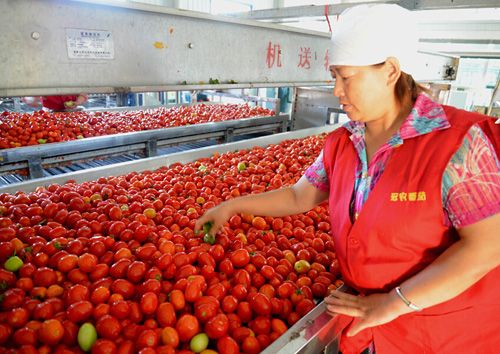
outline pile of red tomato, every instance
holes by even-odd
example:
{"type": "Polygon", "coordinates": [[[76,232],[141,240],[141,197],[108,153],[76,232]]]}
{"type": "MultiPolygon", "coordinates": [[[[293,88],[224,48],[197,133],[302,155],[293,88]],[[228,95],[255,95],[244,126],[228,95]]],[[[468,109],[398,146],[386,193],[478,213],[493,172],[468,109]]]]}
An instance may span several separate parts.
{"type": "Polygon", "coordinates": [[[98,179],[97,181],[40,187],[33,193],[0,194],[0,353],[81,353],[84,349],[93,353],[201,353],[206,354],[259,353],[315,306],[314,299],[321,299],[332,289],[339,285],[337,263],[329,230],[328,213],[324,204],[306,213],[282,218],[241,215],[233,216],[211,246],[192,230],[196,220],[206,210],[225,200],[250,193],[258,193],[295,183],[320,152],[325,137],[312,137],[299,140],[289,140],[269,147],[219,154],[183,165],[175,164],[157,170],[98,179]]]}
{"type": "Polygon", "coordinates": [[[182,106],[171,108],[161,108],[143,111],[113,112],[64,112],[52,113],[41,111],[32,113],[4,112],[0,113],[0,149],[20,147],[47,143],[67,141],[91,137],[172,127],[203,123],[214,122],[261,116],[273,116],[274,112],[263,107],[235,104],[213,105],[200,104],[193,106],[182,106]]]}

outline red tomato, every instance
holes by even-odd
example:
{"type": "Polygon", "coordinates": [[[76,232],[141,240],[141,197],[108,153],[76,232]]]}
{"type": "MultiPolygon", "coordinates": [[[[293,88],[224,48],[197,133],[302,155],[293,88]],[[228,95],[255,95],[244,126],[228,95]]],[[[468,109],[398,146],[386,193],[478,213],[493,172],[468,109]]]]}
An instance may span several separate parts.
{"type": "Polygon", "coordinates": [[[175,289],[170,292],[169,297],[170,303],[175,307],[173,308],[177,311],[184,309],[186,303],[185,302],[184,293],[177,289],[175,289]]]}
{"type": "Polygon", "coordinates": [[[244,269],[239,269],[234,273],[233,280],[236,284],[240,284],[244,285],[245,288],[247,288],[251,285],[251,281],[250,274],[244,269]]]}
{"type": "Polygon", "coordinates": [[[269,299],[266,295],[259,293],[255,294],[250,301],[250,305],[252,309],[256,314],[260,315],[267,316],[271,314],[271,303],[269,299]]]}
{"type": "Polygon", "coordinates": [[[238,344],[242,344],[243,341],[246,337],[255,335],[254,334],[253,331],[247,327],[238,327],[231,331],[231,335],[235,340],[238,344]]]}
{"type": "Polygon", "coordinates": [[[275,289],[272,285],[268,284],[264,284],[259,288],[259,292],[267,296],[270,300],[275,297],[276,290],[275,289]]]}
{"type": "Polygon", "coordinates": [[[151,347],[149,348],[156,347],[158,344],[158,335],[156,331],[151,329],[147,329],[143,331],[142,331],[139,336],[136,343],[138,348],[151,347]]]}
{"type": "Polygon", "coordinates": [[[188,314],[184,314],[178,320],[175,327],[177,332],[179,336],[180,341],[185,342],[189,341],[193,336],[199,332],[199,323],[196,317],[188,314]]]}
{"type": "Polygon", "coordinates": [[[109,298],[111,294],[108,288],[104,286],[100,286],[95,289],[94,290],[91,295],[91,299],[92,303],[96,305],[100,303],[105,303],[109,298]]]}
{"type": "Polygon", "coordinates": [[[46,320],[52,318],[54,314],[54,308],[52,304],[47,301],[36,305],[32,313],[32,317],[36,319],[42,320],[46,320]]]}
{"type": "Polygon", "coordinates": [[[327,287],[326,285],[322,283],[316,282],[311,287],[312,292],[314,297],[317,298],[323,298],[326,296],[327,292],[327,287]]]}
{"type": "Polygon", "coordinates": [[[187,283],[186,288],[184,292],[185,296],[185,300],[189,302],[194,302],[200,298],[202,296],[203,288],[206,287],[206,283],[203,277],[201,276],[191,276],[187,283]]]}
{"type": "Polygon", "coordinates": [[[176,314],[174,306],[170,303],[168,302],[164,302],[159,305],[156,314],[156,318],[159,324],[163,327],[171,327],[175,325],[177,320],[176,318],[176,314]]]}
{"type": "Polygon", "coordinates": [[[249,263],[250,261],[250,256],[248,250],[244,249],[238,249],[231,253],[230,258],[231,261],[234,266],[239,268],[243,267],[249,263]]]}
{"type": "Polygon", "coordinates": [[[143,294],[141,298],[140,303],[141,309],[144,314],[149,315],[153,314],[156,310],[158,306],[158,298],[156,294],[152,292],[148,292],[144,294],[143,294]]]}
{"type": "Polygon", "coordinates": [[[313,301],[309,299],[304,299],[302,300],[296,304],[296,306],[295,310],[300,317],[302,317],[305,315],[315,307],[313,306],[315,306],[313,301]]]}
{"type": "Polygon", "coordinates": [[[233,333],[234,330],[242,326],[242,322],[240,318],[234,313],[230,313],[232,314],[227,314],[227,315],[229,322],[229,333],[233,333]]]}
{"type": "Polygon", "coordinates": [[[249,323],[250,328],[257,334],[269,334],[271,330],[271,319],[268,317],[263,316],[259,316],[249,323]]]}
{"type": "Polygon", "coordinates": [[[218,338],[217,345],[218,353],[223,354],[238,354],[239,352],[239,347],[237,343],[232,337],[226,336],[219,339],[218,338]]]}
{"type": "Polygon", "coordinates": [[[28,321],[29,317],[29,313],[27,309],[23,308],[16,308],[11,310],[10,314],[7,315],[7,323],[14,328],[18,328],[24,326],[28,321]]]}
{"type": "Polygon", "coordinates": [[[237,313],[238,317],[244,322],[249,322],[252,318],[252,312],[251,307],[249,303],[245,301],[238,303],[237,313]]]}
{"type": "Polygon", "coordinates": [[[179,337],[177,331],[172,327],[166,327],[162,329],[161,337],[163,344],[171,346],[174,348],[177,348],[179,344],[179,337]]]}
{"type": "Polygon", "coordinates": [[[25,295],[24,291],[18,288],[13,288],[15,289],[10,289],[6,290],[3,294],[2,307],[7,310],[8,309],[12,309],[18,307],[22,305],[25,295]]]}
{"type": "Polygon", "coordinates": [[[247,336],[243,341],[242,345],[242,349],[243,353],[252,354],[257,354],[261,352],[261,347],[260,343],[257,338],[252,336],[247,336]]]}
{"type": "Polygon", "coordinates": [[[207,322],[205,326],[205,331],[209,338],[213,339],[217,339],[222,337],[226,335],[228,331],[229,327],[229,320],[225,314],[218,314],[207,322]]]}
{"type": "Polygon", "coordinates": [[[224,256],[224,248],[219,244],[218,244],[211,246],[211,247],[209,251],[210,255],[213,257],[216,262],[219,262],[223,260],[224,256]]]}
{"type": "Polygon", "coordinates": [[[33,280],[35,285],[38,286],[48,287],[53,284],[57,283],[57,276],[54,270],[51,269],[46,267],[42,267],[35,270],[33,280]]]}
{"type": "Polygon", "coordinates": [[[202,323],[206,322],[212,318],[216,315],[219,309],[219,301],[215,297],[211,296],[202,296],[195,302],[194,307],[194,313],[198,320],[202,323]]]}
{"type": "Polygon", "coordinates": [[[79,329],[78,325],[68,320],[63,320],[62,324],[64,328],[64,334],[62,339],[62,343],[71,346],[76,343],[79,329]]]}
{"type": "Polygon", "coordinates": [[[60,272],[66,273],[75,268],[78,263],[78,258],[77,256],[73,254],[69,254],[69,255],[64,256],[59,259],[57,267],[60,272]]]}
{"type": "Polygon", "coordinates": [[[13,336],[13,340],[16,344],[21,345],[36,345],[37,343],[37,332],[33,329],[27,327],[23,327],[15,331],[13,336]]]}
{"type": "Polygon", "coordinates": [[[51,346],[55,345],[63,338],[64,332],[64,328],[60,321],[55,319],[50,319],[43,322],[41,326],[38,330],[38,338],[41,342],[51,346]]]}
{"type": "Polygon", "coordinates": [[[100,337],[108,339],[113,340],[117,339],[120,335],[121,329],[121,325],[119,321],[114,317],[109,315],[105,315],[98,320],[96,324],[96,330],[100,337]]]}
{"type": "Polygon", "coordinates": [[[109,313],[119,319],[124,319],[128,317],[130,313],[130,306],[127,302],[123,300],[119,300],[112,303],[109,310],[109,313]]]}
{"type": "Polygon", "coordinates": [[[263,265],[260,271],[260,275],[261,274],[268,280],[273,278],[275,274],[275,272],[273,268],[271,266],[267,265],[263,265]]]}
{"type": "Polygon", "coordinates": [[[112,284],[110,288],[111,292],[114,293],[119,294],[123,296],[123,298],[127,299],[132,298],[135,293],[135,286],[130,282],[124,279],[116,279],[112,284]]]}
{"type": "Polygon", "coordinates": [[[98,261],[97,257],[93,254],[87,253],[83,253],[85,254],[80,255],[78,259],[78,266],[80,270],[86,273],[91,273],[89,272],[93,271],[96,266],[98,261]]]}
{"type": "Polygon", "coordinates": [[[127,270],[127,278],[131,281],[135,283],[139,282],[143,279],[146,273],[147,268],[144,262],[138,261],[134,261],[136,262],[131,263],[127,270]]]}
{"type": "Polygon", "coordinates": [[[241,221],[242,223],[241,217],[238,215],[234,215],[229,219],[229,223],[232,228],[235,229],[239,228],[241,225],[241,221]]]}
{"type": "Polygon", "coordinates": [[[242,284],[237,284],[232,288],[231,293],[237,300],[241,301],[245,300],[248,294],[248,291],[246,287],[242,284]]]}
{"type": "Polygon", "coordinates": [[[206,292],[206,295],[215,297],[218,301],[222,301],[223,297],[225,296],[227,291],[225,286],[221,283],[216,283],[209,286],[206,292]]]}
{"type": "Polygon", "coordinates": [[[271,327],[273,332],[277,332],[280,336],[281,335],[287,331],[288,329],[284,321],[281,320],[276,318],[273,318],[271,321],[271,327]]]}
{"type": "Polygon", "coordinates": [[[237,310],[238,301],[235,297],[231,295],[228,295],[223,298],[221,305],[222,310],[227,314],[227,313],[231,313],[237,310]]]}
{"type": "Polygon", "coordinates": [[[80,301],[74,303],[68,307],[67,312],[66,310],[67,318],[71,321],[76,323],[78,322],[82,322],[88,319],[92,315],[93,307],[91,302],[87,301],[80,301]]]}
{"type": "Polygon", "coordinates": [[[258,230],[264,230],[268,228],[268,226],[265,220],[261,217],[257,216],[252,219],[252,223],[251,221],[253,227],[258,230]]]}
{"type": "Polygon", "coordinates": [[[231,276],[233,274],[234,270],[233,264],[230,259],[225,259],[219,263],[219,271],[223,273],[227,276],[231,276]]]}
{"type": "Polygon", "coordinates": [[[113,341],[105,339],[98,339],[94,344],[92,347],[91,352],[93,354],[115,354],[117,353],[117,349],[116,345],[113,341]]]}
{"type": "Polygon", "coordinates": [[[133,341],[131,340],[123,340],[118,346],[117,350],[117,354],[133,354],[135,350],[135,345],[133,341]]]}
{"type": "Polygon", "coordinates": [[[277,293],[280,298],[289,298],[292,294],[294,291],[294,287],[291,283],[287,282],[285,282],[279,286],[277,290],[277,293]]]}

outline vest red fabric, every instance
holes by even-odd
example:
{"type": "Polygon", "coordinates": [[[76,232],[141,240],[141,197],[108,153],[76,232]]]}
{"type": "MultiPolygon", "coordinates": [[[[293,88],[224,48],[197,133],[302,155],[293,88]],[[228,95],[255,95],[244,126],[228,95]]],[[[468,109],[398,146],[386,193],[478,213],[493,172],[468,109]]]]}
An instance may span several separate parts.
{"type": "Polygon", "coordinates": [[[64,104],[65,102],[70,101],[74,101],[76,100],[78,96],[71,95],[68,95],[64,96],[46,96],[42,97],[41,101],[43,106],[49,109],[56,111],[64,111],[66,108],[64,104]]]}
{"type": "MultiPolygon", "coordinates": [[[[448,129],[433,132],[409,139],[394,151],[379,181],[372,191],[354,224],[350,221],[349,206],[353,192],[356,166],[358,157],[347,130],[342,128],[331,133],[326,141],[324,151],[324,162],[330,185],[329,204],[333,238],[343,279],[347,285],[366,295],[379,292],[387,292],[426,267],[459,238],[456,230],[446,226],[441,196],[441,183],[444,170],[451,157],[461,144],[466,133],[473,124],[485,121],[487,125],[494,123],[489,117],[443,106],[451,125],[448,129]]],[[[362,331],[355,337],[342,337],[341,348],[343,354],[358,354],[374,340],[376,354],[409,353],[497,353],[500,348],[500,267],[497,267],[459,296],[440,304],[402,316],[389,323],[362,331]]],[[[494,146],[498,147],[499,134],[489,136],[494,146]]],[[[345,316],[340,316],[341,321],[345,323],[345,316]]]]}

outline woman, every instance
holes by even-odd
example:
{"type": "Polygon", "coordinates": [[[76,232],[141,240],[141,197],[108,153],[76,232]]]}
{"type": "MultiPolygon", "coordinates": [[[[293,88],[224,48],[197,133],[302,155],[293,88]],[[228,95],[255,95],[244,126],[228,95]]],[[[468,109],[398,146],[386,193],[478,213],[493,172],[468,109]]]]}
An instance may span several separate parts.
{"type": "Polygon", "coordinates": [[[45,96],[39,97],[24,97],[22,101],[32,107],[37,108],[41,105],[45,108],[52,111],[57,112],[69,111],[76,110],[78,106],[83,104],[88,101],[88,95],[82,93],[78,95],[45,96]]]}
{"type": "Polygon", "coordinates": [[[437,104],[425,95],[409,74],[416,44],[412,37],[408,12],[396,5],[363,5],[346,10],[334,28],[331,71],[335,79],[334,95],[338,97],[350,120],[344,127],[331,133],[326,140],[323,152],[294,186],[258,195],[251,195],[227,201],[208,211],[198,220],[197,227],[208,221],[214,221],[213,233],[234,213],[280,216],[304,212],[328,199],[334,240],[343,280],[360,295],[336,292],[325,299],[329,312],[337,314],[346,325],[341,342],[342,353],[358,353],[369,347],[380,353],[495,353],[500,347],[500,170],[497,154],[491,140],[498,146],[499,130],[487,117],[437,104]],[[488,138],[478,124],[488,125],[488,138]]]}

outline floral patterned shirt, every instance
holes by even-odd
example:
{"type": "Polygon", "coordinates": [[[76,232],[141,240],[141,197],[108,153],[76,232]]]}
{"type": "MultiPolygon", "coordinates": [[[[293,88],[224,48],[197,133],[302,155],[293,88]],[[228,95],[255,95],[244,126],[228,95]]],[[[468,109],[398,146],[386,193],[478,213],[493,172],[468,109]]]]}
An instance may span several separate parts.
{"type": "MultiPolygon", "coordinates": [[[[500,165],[492,145],[477,124],[470,128],[461,145],[450,160],[444,172],[442,182],[442,203],[447,215],[446,224],[458,228],[469,225],[500,212],[500,165]]],[[[352,219],[356,219],[370,193],[380,178],[391,155],[394,148],[404,143],[404,140],[435,131],[449,128],[450,124],[442,107],[423,94],[418,97],[412,110],[397,132],[373,155],[372,161],[368,165],[365,140],[365,124],[360,122],[348,122],[344,126],[351,134],[350,138],[358,154],[358,163],[356,174],[353,199],[351,205],[352,219]]],[[[309,182],[322,191],[329,191],[328,179],[323,162],[323,152],[306,171],[305,175],[309,182]]]]}

